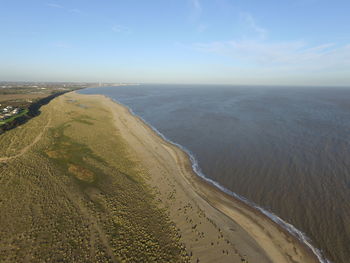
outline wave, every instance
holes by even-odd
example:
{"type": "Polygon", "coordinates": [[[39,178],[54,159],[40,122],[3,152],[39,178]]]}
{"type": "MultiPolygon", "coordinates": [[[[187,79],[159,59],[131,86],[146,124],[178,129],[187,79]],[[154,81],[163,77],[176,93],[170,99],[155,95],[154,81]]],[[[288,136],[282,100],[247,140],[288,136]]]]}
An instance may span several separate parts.
{"type": "Polygon", "coordinates": [[[130,113],[140,119],[164,140],[169,143],[179,148],[186,153],[189,157],[192,164],[192,169],[196,174],[207,182],[221,190],[223,192],[241,201],[247,205],[257,210],[266,216],[281,227],[286,230],[293,236],[310,249],[317,258],[320,263],[333,263],[326,258],[323,254],[321,250],[315,247],[311,244],[311,240],[301,231],[291,224],[285,221],[275,214],[259,206],[253,202],[242,196],[226,188],[219,183],[208,177],[201,171],[199,164],[193,153],[188,149],[180,144],[175,142],[168,138],[157,129],[148,122],[142,117],[134,112],[129,106],[119,101],[109,97],[111,99],[115,102],[122,105],[129,110],[130,113]]]}

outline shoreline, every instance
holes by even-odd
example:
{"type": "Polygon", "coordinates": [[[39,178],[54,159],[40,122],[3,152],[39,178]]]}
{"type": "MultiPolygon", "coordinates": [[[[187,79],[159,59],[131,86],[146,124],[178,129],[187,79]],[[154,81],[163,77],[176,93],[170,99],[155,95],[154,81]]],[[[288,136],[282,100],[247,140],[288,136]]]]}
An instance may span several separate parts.
{"type": "MultiPolygon", "coordinates": [[[[252,237],[258,245],[264,252],[269,260],[265,262],[320,262],[325,263],[330,262],[322,258],[320,252],[310,244],[306,244],[307,240],[303,233],[301,237],[306,239],[301,240],[295,234],[281,225],[265,213],[275,216],[279,222],[280,221],[287,225],[292,226],[271,213],[251,203],[247,200],[224,188],[201,173],[194,157],[187,149],[180,145],[171,141],[140,117],[133,112],[130,108],[104,95],[87,95],[101,99],[101,98],[110,102],[108,106],[112,112],[118,108],[118,112],[122,111],[126,115],[138,125],[142,126],[147,133],[151,137],[166,150],[181,171],[181,179],[187,182],[187,186],[191,187],[192,194],[196,195],[222,215],[226,216],[239,225],[246,233],[252,237]]],[[[117,124],[116,128],[121,128],[117,124]]]]}
{"type": "Polygon", "coordinates": [[[282,219],[273,213],[259,206],[246,198],[235,193],[221,185],[217,182],[208,177],[202,172],[196,159],[193,153],[185,147],[169,139],[163,134],[150,124],[144,119],[140,116],[135,113],[131,108],[126,105],[104,95],[101,95],[115,103],[120,105],[126,108],[129,112],[132,115],[141,121],[143,125],[147,126],[150,129],[163,139],[171,147],[176,147],[186,155],[190,163],[192,168],[193,176],[198,177],[204,182],[208,184],[207,187],[212,187],[217,190],[231,198],[236,202],[240,202],[245,207],[253,212],[258,213],[262,216],[266,217],[274,224],[278,227],[288,235],[292,235],[295,240],[306,247],[317,259],[319,263],[333,263],[325,258],[320,250],[312,246],[309,239],[306,234],[299,230],[295,227],[282,219]]]}

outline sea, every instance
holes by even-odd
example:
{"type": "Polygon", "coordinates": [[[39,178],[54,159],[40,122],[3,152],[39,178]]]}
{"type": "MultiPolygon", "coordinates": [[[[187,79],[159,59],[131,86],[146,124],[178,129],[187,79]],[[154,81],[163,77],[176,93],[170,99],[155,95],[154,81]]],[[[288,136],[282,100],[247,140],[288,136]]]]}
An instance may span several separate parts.
{"type": "Polygon", "coordinates": [[[89,88],[79,91],[83,94],[102,94],[128,107],[136,115],[140,117],[168,140],[184,148],[192,158],[193,166],[199,176],[203,176],[223,190],[232,194],[260,210],[294,234],[313,250],[321,262],[350,263],[350,88],[328,87],[291,87],[200,85],[175,85],[147,84],[126,86],[89,88]]]}

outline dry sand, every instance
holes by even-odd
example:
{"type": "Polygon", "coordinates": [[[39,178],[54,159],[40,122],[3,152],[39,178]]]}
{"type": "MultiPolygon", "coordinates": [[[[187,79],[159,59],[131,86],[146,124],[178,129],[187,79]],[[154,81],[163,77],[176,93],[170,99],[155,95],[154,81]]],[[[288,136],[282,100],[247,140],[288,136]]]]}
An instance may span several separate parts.
{"type": "Polygon", "coordinates": [[[71,94],[75,96],[87,96],[101,100],[113,115],[115,126],[130,147],[131,154],[135,156],[135,160],[139,160],[148,171],[149,175],[148,183],[155,190],[160,205],[167,209],[171,219],[176,223],[188,251],[192,256],[193,262],[238,262],[263,263],[267,262],[282,263],[309,263],[318,261],[311,251],[284,230],[261,213],[217,189],[203,180],[193,172],[189,158],[181,149],[165,141],[140,119],[130,113],[127,108],[114,102],[108,98],[100,95],[87,95],[71,94]]]}

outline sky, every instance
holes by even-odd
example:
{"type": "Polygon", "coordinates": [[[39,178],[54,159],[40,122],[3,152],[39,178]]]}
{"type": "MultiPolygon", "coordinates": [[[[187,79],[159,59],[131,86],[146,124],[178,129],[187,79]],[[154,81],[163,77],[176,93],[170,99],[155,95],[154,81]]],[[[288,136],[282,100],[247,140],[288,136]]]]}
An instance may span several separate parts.
{"type": "Polygon", "coordinates": [[[350,0],[165,0],[0,0],[0,81],[66,81],[156,83],[188,83],[254,85],[295,85],[350,86],[350,0]]]}

